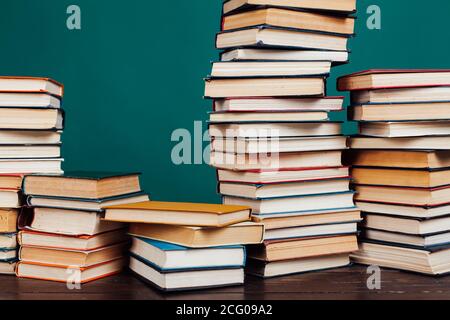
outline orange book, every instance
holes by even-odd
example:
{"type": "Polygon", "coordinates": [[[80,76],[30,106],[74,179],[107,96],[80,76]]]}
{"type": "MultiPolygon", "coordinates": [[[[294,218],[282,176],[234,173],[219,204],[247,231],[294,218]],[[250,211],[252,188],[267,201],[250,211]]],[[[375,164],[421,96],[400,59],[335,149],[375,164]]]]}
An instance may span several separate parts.
{"type": "Polygon", "coordinates": [[[161,202],[149,201],[132,204],[127,204],[107,207],[105,213],[105,220],[132,223],[145,223],[193,226],[201,226],[222,227],[250,220],[251,211],[249,207],[242,206],[211,204],[189,203],[161,202]]]}

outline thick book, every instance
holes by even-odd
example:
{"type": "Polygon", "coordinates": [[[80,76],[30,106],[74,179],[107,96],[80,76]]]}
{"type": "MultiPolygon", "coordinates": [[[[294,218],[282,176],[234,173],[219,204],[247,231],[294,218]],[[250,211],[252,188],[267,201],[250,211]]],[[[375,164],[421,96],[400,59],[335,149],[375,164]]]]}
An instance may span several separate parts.
{"type": "Polygon", "coordinates": [[[333,12],[344,14],[349,14],[356,11],[356,0],[342,0],[338,1],[330,0],[229,0],[223,2],[223,11],[225,15],[231,12],[243,10],[252,10],[261,6],[274,6],[284,8],[318,11],[333,12]]]}
{"type": "Polygon", "coordinates": [[[14,189],[0,189],[0,208],[18,208],[21,206],[20,195],[20,190],[14,189]]]}
{"type": "Polygon", "coordinates": [[[15,174],[19,172],[22,174],[30,174],[38,172],[49,174],[63,174],[62,166],[63,158],[54,158],[52,159],[0,159],[0,171],[3,174],[15,174]]]}
{"type": "Polygon", "coordinates": [[[127,241],[123,243],[117,244],[105,247],[87,251],[77,250],[60,249],[29,246],[21,246],[19,252],[19,258],[21,262],[37,264],[48,264],[61,267],[68,266],[72,266],[80,268],[92,267],[93,266],[122,258],[127,249],[129,244],[127,241]]]}
{"type": "Polygon", "coordinates": [[[272,183],[268,184],[252,184],[221,182],[219,183],[218,188],[219,193],[223,195],[243,197],[255,199],[266,198],[275,198],[291,196],[302,196],[326,193],[346,192],[350,190],[350,178],[344,178],[342,179],[328,179],[300,182],[284,182],[276,184],[272,183]]]}
{"type": "Polygon", "coordinates": [[[304,111],[298,112],[279,112],[275,111],[255,112],[225,112],[217,111],[209,114],[209,123],[228,123],[232,124],[239,123],[250,123],[254,124],[263,122],[292,123],[296,121],[300,122],[321,121],[326,121],[330,119],[327,111],[316,111],[308,112],[304,111]]]}
{"type": "Polygon", "coordinates": [[[294,112],[305,111],[309,112],[316,111],[341,111],[343,108],[343,103],[344,97],[331,97],[317,98],[277,98],[273,97],[251,98],[236,98],[216,99],[213,103],[213,109],[217,112],[271,112],[294,112]]]}
{"type": "Polygon", "coordinates": [[[376,105],[377,104],[386,104],[409,103],[441,102],[450,101],[450,87],[446,86],[441,87],[407,88],[374,90],[369,90],[351,91],[351,101],[353,105],[368,104],[376,105]]]}
{"type": "Polygon", "coordinates": [[[46,93],[36,93],[4,92],[0,92],[0,107],[8,107],[41,108],[61,108],[62,103],[60,98],[56,96],[46,93]]]}
{"type": "Polygon", "coordinates": [[[423,169],[433,169],[446,168],[450,167],[450,151],[428,150],[418,151],[420,150],[351,150],[345,161],[347,163],[356,166],[398,168],[423,169]]]}
{"type": "Polygon", "coordinates": [[[144,259],[134,256],[130,258],[130,263],[129,267],[139,278],[160,290],[165,291],[173,291],[194,290],[210,288],[243,285],[244,281],[244,272],[242,268],[230,269],[231,268],[215,270],[216,269],[193,270],[174,272],[163,272],[157,269],[146,261],[144,259]]]}
{"type": "Polygon", "coordinates": [[[287,228],[275,229],[266,230],[264,240],[276,240],[295,239],[325,237],[335,236],[342,235],[351,235],[357,233],[357,223],[360,221],[353,221],[348,223],[335,223],[329,224],[292,227],[287,228]]]}
{"type": "Polygon", "coordinates": [[[406,150],[450,150],[450,135],[444,136],[437,136],[415,137],[382,138],[374,137],[366,137],[360,136],[349,139],[350,148],[357,149],[383,149],[406,150]]]}
{"type": "Polygon", "coordinates": [[[21,189],[23,180],[23,175],[21,174],[0,174],[0,189],[10,189],[17,190],[21,189]]]}
{"type": "Polygon", "coordinates": [[[48,208],[67,209],[71,209],[93,211],[102,212],[104,207],[115,205],[141,202],[149,200],[149,196],[143,192],[136,192],[138,193],[125,194],[123,195],[97,199],[70,198],[64,197],[36,196],[29,196],[25,199],[28,206],[44,207],[48,208]]]}
{"type": "Polygon", "coordinates": [[[17,262],[16,260],[11,260],[13,261],[9,261],[1,262],[0,260],[0,274],[3,275],[14,275],[15,273],[16,266],[17,262]]]}
{"type": "Polygon", "coordinates": [[[81,268],[68,265],[66,266],[26,262],[21,261],[17,264],[16,273],[17,277],[31,279],[52,281],[64,283],[73,283],[74,281],[78,281],[82,284],[117,274],[121,272],[126,265],[127,261],[125,258],[121,258],[114,260],[99,264],[81,268]]]}
{"type": "Polygon", "coordinates": [[[175,225],[217,227],[225,227],[233,224],[250,220],[250,208],[246,206],[192,203],[159,202],[155,201],[151,201],[133,204],[129,204],[106,207],[104,220],[109,221],[115,221],[133,223],[141,223],[162,224],[175,225]]]}
{"type": "Polygon", "coordinates": [[[398,88],[419,87],[417,88],[425,87],[450,86],[450,70],[446,69],[375,69],[355,73],[345,76],[338,79],[338,90],[343,91],[365,90],[398,88]]]}
{"type": "Polygon", "coordinates": [[[273,77],[314,76],[329,76],[331,69],[331,61],[309,61],[305,62],[299,61],[242,61],[238,62],[230,61],[219,61],[217,62],[213,62],[212,67],[211,76],[217,78],[245,78],[260,77],[269,78],[273,77]]]}
{"type": "Polygon", "coordinates": [[[210,155],[210,163],[213,167],[226,170],[236,170],[240,171],[245,170],[271,170],[278,169],[282,170],[295,169],[307,169],[329,167],[336,167],[342,165],[342,151],[301,152],[283,153],[273,155],[245,154],[239,154],[218,152],[212,151],[210,155]]]}
{"type": "Polygon", "coordinates": [[[133,193],[141,191],[139,180],[139,173],[119,173],[97,172],[67,172],[63,175],[56,175],[36,174],[25,177],[24,181],[23,190],[26,195],[51,196],[58,197],[80,198],[87,199],[99,199],[127,194],[133,193]]]}
{"type": "Polygon", "coordinates": [[[54,144],[52,145],[0,145],[0,159],[26,159],[59,158],[61,155],[61,144],[54,144]]]}
{"type": "Polygon", "coordinates": [[[245,264],[245,248],[242,246],[232,246],[208,248],[201,248],[193,249],[165,242],[143,238],[133,237],[132,241],[132,245],[130,249],[131,255],[146,260],[150,265],[159,270],[168,272],[173,271],[185,271],[190,270],[213,269],[242,268],[245,264]]]}
{"type": "Polygon", "coordinates": [[[264,237],[264,226],[260,223],[244,222],[229,226],[225,228],[199,227],[193,227],[173,225],[147,224],[132,223],[129,228],[129,233],[134,236],[162,241],[171,243],[191,248],[202,248],[223,246],[236,245],[243,245],[261,243],[264,237]]]}
{"type": "Polygon", "coordinates": [[[354,34],[355,21],[354,17],[321,14],[319,13],[295,10],[284,9],[272,7],[263,8],[224,16],[222,22],[222,30],[232,30],[263,25],[277,27],[305,30],[317,31],[326,33],[339,34],[350,36],[354,34]]]}
{"type": "Polygon", "coordinates": [[[12,233],[16,232],[17,228],[18,210],[16,209],[0,209],[0,233],[12,233]]]}
{"type": "Polygon", "coordinates": [[[364,212],[368,212],[402,217],[423,218],[431,218],[447,216],[450,211],[450,204],[445,204],[437,206],[420,206],[409,204],[405,204],[383,203],[370,201],[356,200],[355,202],[359,209],[364,212]]]}
{"type": "Polygon", "coordinates": [[[254,214],[288,213],[315,210],[337,210],[339,209],[353,207],[353,201],[354,193],[350,191],[345,192],[325,194],[320,194],[304,196],[295,196],[289,197],[252,199],[248,198],[229,196],[224,196],[223,199],[224,204],[231,205],[239,205],[251,207],[254,214]]]}
{"type": "Polygon", "coordinates": [[[349,254],[348,253],[334,255],[324,256],[307,258],[270,262],[254,259],[249,259],[245,269],[245,273],[267,279],[277,277],[310,272],[315,271],[322,271],[349,266],[350,262],[349,254]]]}
{"type": "Polygon", "coordinates": [[[216,41],[216,45],[217,49],[227,49],[239,47],[256,48],[278,48],[289,49],[293,48],[300,49],[314,49],[340,51],[347,51],[348,37],[336,34],[328,34],[303,30],[290,29],[267,26],[259,26],[255,27],[250,27],[237,30],[223,31],[217,34],[216,41]]]}
{"type": "MultiPolygon", "coordinates": [[[[26,108],[22,107],[18,108],[8,108],[4,107],[0,109],[0,129],[15,130],[62,130],[64,127],[64,113],[62,109],[40,108],[26,108]]],[[[1,79],[0,84],[1,86],[1,79]]]]}
{"type": "Polygon", "coordinates": [[[368,185],[391,186],[407,187],[426,188],[432,188],[445,186],[450,184],[450,168],[436,169],[432,170],[428,169],[410,169],[400,168],[402,169],[388,168],[362,167],[354,167],[352,170],[352,176],[357,184],[368,185]]]}
{"type": "Polygon", "coordinates": [[[0,76],[0,92],[11,93],[47,93],[58,97],[62,97],[64,92],[64,86],[60,83],[54,80],[49,78],[37,77],[22,77],[4,76],[0,76]]]}
{"type": "Polygon", "coordinates": [[[446,136],[450,135],[450,121],[438,121],[417,121],[395,122],[364,122],[360,123],[360,134],[365,136],[382,137],[387,138],[410,137],[435,136],[446,136]]]}
{"type": "Polygon", "coordinates": [[[285,60],[290,61],[331,61],[333,65],[344,64],[348,62],[349,58],[349,53],[345,51],[314,50],[292,50],[275,49],[253,48],[238,48],[227,50],[221,53],[221,61],[256,61],[260,60],[273,61],[285,60]]]}
{"type": "Polygon", "coordinates": [[[339,166],[341,167],[309,168],[302,169],[300,168],[296,168],[283,170],[279,169],[269,170],[251,170],[245,171],[217,170],[217,181],[225,183],[242,183],[258,185],[263,184],[276,184],[286,182],[308,182],[319,181],[329,179],[341,179],[350,177],[349,167],[339,166]]]}
{"type": "Polygon", "coordinates": [[[301,123],[292,122],[281,123],[275,122],[263,122],[261,123],[237,123],[209,124],[209,135],[214,138],[261,138],[284,137],[297,137],[328,136],[341,135],[342,125],[340,122],[299,122],[301,123]]]}
{"type": "Polygon", "coordinates": [[[18,242],[21,246],[49,248],[67,250],[89,251],[94,250],[112,245],[116,243],[121,243],[128,240],[128,236],[126,233],[126,229],[122,228],[93,235],[70,236],[61,234],[39,232],[27,230],[23,230],[18,233],[17,238],[18,242]]]}
{"type": "Polygon", "coordinates": [[[0,145],[55,145],[61,143],[61,136],[62,132],[54,130],[0,130],[0,145]]]}
{"type": "Polygon", "coordinates": [[[270,262],[275,261],[281,261],[285,260],[307,258],[337,254],[350,253],[358,250],[357,235],[345,235],[343,236],[299,239],[279,240],[266,241],[264,244],[251,246],[248,247],[248,258],[270,262]]]}
{"type": "Polygon", "coordinates": [[[3,250],[15,248],[17,247],[17,235],[14,231],[14,233],[0,233],[0,250],[3,250]]]}
{"type": "Polygon", "coordinates": [[[324,77],[279,77],[275,78],[207,78],[205,81],[205,98],[225,98],[230,97],[234,98],[241,97],[285,97],[283,96],[324,97],[326,90],[326,86],[324,77]]]}

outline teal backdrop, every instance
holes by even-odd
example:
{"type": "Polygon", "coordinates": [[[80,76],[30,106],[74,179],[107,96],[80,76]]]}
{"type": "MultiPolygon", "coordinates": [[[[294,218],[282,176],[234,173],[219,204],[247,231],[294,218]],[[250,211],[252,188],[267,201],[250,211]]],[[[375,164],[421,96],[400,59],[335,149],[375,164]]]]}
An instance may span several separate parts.
{"type": "MultiPolygon", "coordinates": [[[[66,170],[141,171],[143,185],[153,199],[175,201],[204,201],[217,202],[215,172],[206,165],[174,165],[171,160],[171,150],[177,143],[171,141],[171,133],[179,127],[194,131],[194,121],[206,121],[211,102],[202,100],[203,78],[210,70],[210,62],[218,57],[214,44],[214,37],[219,28],[221,0],[176,0],[166,1],[144,0],[113,1],[107,0],[2,0],[0,7],[0,74],[8,75],[48,76],[64,83],[66,88],[64,103],[67,117],[63,148],[66,170]],[[66,9],[72,3],[81,7],[82,29],[74,32],[66,28],[66,9]]],[[[423,0],[360,0],[358,6],[357,37],[351,40],[351,63],[334,69],[328,84],[330,96],[336,94],[336,77],[351,72],[371,68],[450,68],[450,35],[450,2],[446,0],[435,0],[426,2],[426,12],[423,0]],[[374,4],[380,6],[382,15],[382,30],[370,30],[366,27],[367,7],[374,4]]],[[[352,133],[356,128],[351,124],[345,124],[345,132],[352,133]]]]}

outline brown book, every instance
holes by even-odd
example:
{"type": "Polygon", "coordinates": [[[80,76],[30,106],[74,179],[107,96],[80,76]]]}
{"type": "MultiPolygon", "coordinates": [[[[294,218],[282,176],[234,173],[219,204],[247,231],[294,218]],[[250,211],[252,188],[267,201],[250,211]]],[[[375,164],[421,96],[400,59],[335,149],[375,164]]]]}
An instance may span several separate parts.
{"type": "Polygon", "coordinates": [[[224,16],[223,21],[223,30],[229,30],[262,25],[267,25],[277,27],[293,28],[297,29],[318,31],[350,35],[354,33],[355,20],[353,17],[339,16],[334,16],[317,13],[291,10],[276,8],[266,8],[224,16]]]}
{"type": "Polygon", "coordinates": [[[1,174],[0,177],[0,189],[13,189],[18,190],[22,188],[23,175],[11,174],[1,174]]]}
{"type": "Polygon", "coordinates": [[[402,150],[351,150],[351,151],[345,162],[356,166],[383,167],[430,169],[445,168],[450,167],[450,151],[424,151],[402,150]]]}
{"type": "Polygon", "coordinates": [[[450,102],[425,102],[419,103],[384,104],[368,105],[367,104],[351,107],[352,120],[357,121],[403,121],[426,120],[446,120],[450,119],[450,102]]]}
{"type": "Polygon", "coordinates": [[[249,246],[248,254],[249,258],[271,262],[272,261],[276,261],[314,257],[344,253],[349,253],[358,250],[357,238],[356,235],[346,235],[346,236],[319,238],[301,239],[294,239],[282,241],[267,241],[260,245],[249,246]]]}
{"type": "Polygon", "coordinates": [[[250,220],[250,208],[246,206],[225,205],[215,204],[187,203],[165,202],[149,201],[133,204],[129,204],[107,207],[104,219],[108,221],[113,221],[133,223],[165,224],[170,225],[180,225],[202,227],[200,226],[211,227],[222,227],[250,220]]]}
{"type": "Polygon", "coordinates": [[[13,233],[17,231],[18,210],[10,209],[0,209],[0,233],[13,233]]]}
{"type": "Polygon", "coordinates": [[[264,236],[264,225],[250,222],[244,222],[224,228],[186,227],[188,226],[163,225],[153,224],[130,224],[129,233],[134,236],[152,239],[160,241],[172,243],[191,248],[214,247],[234,245],[244,245],[262,243],[264,236]]]}
{"type": "Polygon", "coordinates": [[[357,184],[377,185],[384,186],[399,186],[406,187],[429,188],[442,186],[450,184],[450,169],[435,170],[431,171],[425,169],[419,170],[399,169],[383,168],[352,168],[352,175],[357,184]]]}

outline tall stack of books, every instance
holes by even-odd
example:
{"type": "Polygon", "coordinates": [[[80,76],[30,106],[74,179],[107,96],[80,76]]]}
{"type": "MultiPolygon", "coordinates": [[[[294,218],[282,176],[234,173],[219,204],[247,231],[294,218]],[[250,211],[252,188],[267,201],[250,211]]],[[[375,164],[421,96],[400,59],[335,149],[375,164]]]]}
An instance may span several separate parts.
{"type": "Polygon", "coordinates": [[[140,278],[161,290],[168,291],[186,290],[237,285],[242,285],[244,281],[244,269],[246,254],[243,245],[261,243],[263,239],[264,225],[250,222],[250,207],[206,204],[157,202],[153,201],[126,205],[119,205],[106,208],[105,218],[107,221],[131,223],[129,231],[133,238],[133,242],[130,252],[130,269],[140,278]]]}
{"type": "Polygon", "coordinates": [[[354,18],[350,15],[356,11],[356,1],[310,1],[230,0],[223,3],[222,31],[217,35],[216,47],[223,50],[220,61],[213,63],[211,76],[206,79],[205,97],[214,99],[214,112],[210,114],[211,164],[218,169],[219,191],[226,205],[244,205],[252,208],[254,220],[266,226],[265,243],[249,247],[249,265],[248,272],[267,277],[349,265],[349,253],[357,249],[356,231],[360,215],[353,202],[353,193],[349,187],[350,178],[348,168],[342,166],[342,151],[347,148],[346,137],[341,134],[341,123],[329,121],[329,112],[342,110],[343,97],[326,97],[326,81],[332,66],[348,60],[347,41],[354,31],[354,18]]]}
{"type": "Polygon", "coordinates": [[[359,252],[352,256],[356,262],[381,266],[434,275],[442,274],[450,272],[450,93],[450,70],[369,70],[344,77],[339,80],[339,89],[351,91],[351,119],[360,122],[360,136],[351,139],[352,151],[348,161],[354,166],[352,171],[356,183],[357,205],[364,212],[365,220],[362,226],[362,237],[359,252]]]}
{"type": "Polygon", "coordinates": [[[139,179],[139,174],[124,174],[77,172],[67,172],[63,175],[51,175],[39,174],[25,176],[23,184],[23,191],[27,198],[27,204],[29,208],[20,215],[18,241],[20,245],[19,260],[16,271],[18,277],[74,283],[84,283],[120,272],[126,263],[125,253],[129,244],[129,239],[126,233],[126,225],[119,223],[102,221],[103,208],[108,205],[139,202],[148,200],[148,196],[141,191],[139,179]]]}
{"type": "Polygon", "coordinates": [[[0,274],[14,274],[17,257],[17,242],[16,238],[17,230],[17,218],[21,203],[20,191],[24,174],[35,173],[61,173],[61,161],[60,154],[61,134],[64,116],[61,107],[63,92],[63,85],[53,80],[46,78],[18,77],[0,77],[0,230],[0,274]]]}

